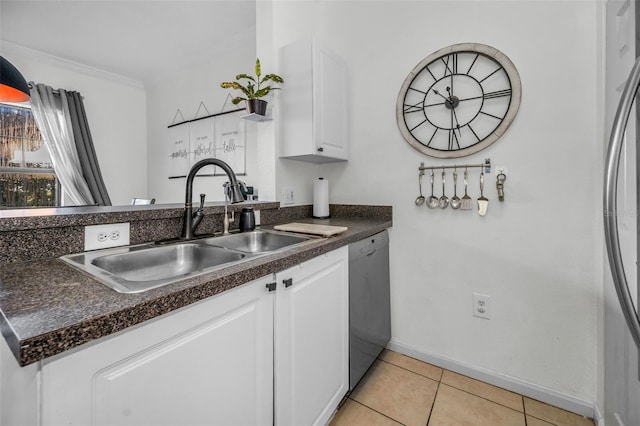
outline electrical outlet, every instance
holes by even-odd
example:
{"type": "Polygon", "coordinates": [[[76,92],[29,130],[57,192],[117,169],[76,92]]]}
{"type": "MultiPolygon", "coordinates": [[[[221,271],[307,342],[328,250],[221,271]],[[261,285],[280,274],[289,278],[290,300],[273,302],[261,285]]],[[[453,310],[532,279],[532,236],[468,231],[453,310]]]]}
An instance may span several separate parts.
{"type": "Polygon", "coordinates": [[[282,192],[282,199],[284,204],[293,204],[294,202],[294,188],[290,187],[283,187],[282,192]]]}
{"type": "Polygon", "coordinates": [[[491,297],[488,295],[473,293],[473,316],[486,319],[490,319],[491,315],[491,297]]]}
{"type": "Polygon", "coordinates": [[[117,223],[113,224],[86,226],[85,231],[84,250],[86,251],[112,247],[122,246],[130,244],[130,223],[117,223]]]}

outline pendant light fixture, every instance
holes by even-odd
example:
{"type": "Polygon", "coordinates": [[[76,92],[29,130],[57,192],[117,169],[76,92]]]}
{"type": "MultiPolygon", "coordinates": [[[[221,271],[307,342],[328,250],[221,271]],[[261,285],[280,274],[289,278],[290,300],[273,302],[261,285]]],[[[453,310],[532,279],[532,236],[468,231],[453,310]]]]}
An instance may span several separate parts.
{"type": "Polygon", "coordinates": [[[30,98],[30,94],[28,85],[26,81],[19,71],[8,61],[4,57],[0,56],[0,101],[17,102],[27,102],[30,98]]]}

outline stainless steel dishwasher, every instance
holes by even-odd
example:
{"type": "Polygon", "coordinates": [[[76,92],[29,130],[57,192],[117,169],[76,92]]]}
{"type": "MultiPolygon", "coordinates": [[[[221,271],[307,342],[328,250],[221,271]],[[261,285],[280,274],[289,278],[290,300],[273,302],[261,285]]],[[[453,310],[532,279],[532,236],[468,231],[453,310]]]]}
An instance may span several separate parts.
{"type": "Polygon", "coordinates": [[[389,257],[389,237],[386,230],[368,238],[349,245],[349,295],[350,317],[350,371],[349,390],[353,390],[362,377],[389,342],[391,335],[390,312],[390,280],[389,257]]]}

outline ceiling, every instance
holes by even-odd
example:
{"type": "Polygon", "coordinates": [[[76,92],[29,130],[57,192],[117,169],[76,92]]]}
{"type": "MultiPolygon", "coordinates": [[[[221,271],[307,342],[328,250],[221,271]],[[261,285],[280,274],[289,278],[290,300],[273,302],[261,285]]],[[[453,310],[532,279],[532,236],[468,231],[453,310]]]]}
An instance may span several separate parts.
{"type": "Polygon", "coordinates": [[[66,1],[0,0],[0,39],[11,43],[139,81],[146,85],[161,76],[184,67],[196,65],[220,51],[227,49],[239,40],[246,39],[249,32],[255,35],[255,0],[124,0],[110,1],[94,0],[66,1]]]}

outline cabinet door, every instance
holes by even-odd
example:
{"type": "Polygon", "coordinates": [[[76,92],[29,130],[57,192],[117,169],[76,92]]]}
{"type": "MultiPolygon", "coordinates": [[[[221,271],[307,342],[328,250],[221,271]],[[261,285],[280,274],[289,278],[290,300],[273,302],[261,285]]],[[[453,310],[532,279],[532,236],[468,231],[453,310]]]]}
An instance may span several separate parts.
{"type": "Polygon", "coordinates": [[[280,124],[279,157],[318,163],[348,160],[348,96],[346,64],[341,58],[320,45],[314,39],[306,39],[284,46],[280,50],[280,64],[281,74],[285,80],[286,87],[279,95],[280,124]]]}
{"type": "Polygon", "coordinates": [[[272,424],[273,415],[273,297],[264,286],[272,276],[239,287],[109,338],[103,342],[44,363],[42,369],[42,412],[44,425],[222,425],[272,424]]]}
{"type": "Polygon", "coordinates": [[[313,93],[314,105],[313,109],[315,114],[313,125],[315,148],[320,156],[346,160],[348,159],[347,145],[348,131],[347,125],[348,121],[346,70],[344,62],[334,54],[320,46],[314,46],[313,81],[313,93]]]}
{"type": "Polygon", "coordinates": [[[324,425],[332,415],[348,389],[348,247],[344,247],[277,274],[275,334],[275,395],[276,425],[324,425]]]}

